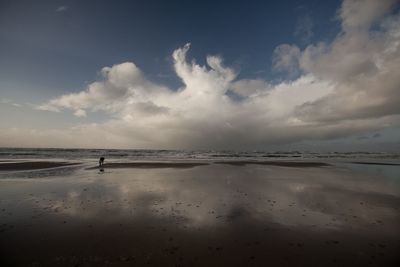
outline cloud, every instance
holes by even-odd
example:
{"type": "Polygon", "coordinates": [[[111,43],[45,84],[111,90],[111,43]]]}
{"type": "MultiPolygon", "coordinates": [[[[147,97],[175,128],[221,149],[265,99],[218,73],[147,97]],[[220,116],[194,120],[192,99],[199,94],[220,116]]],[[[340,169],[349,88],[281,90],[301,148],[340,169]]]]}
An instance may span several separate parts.
{"type": "Polygon", "coordinates": [[[64,6],[60,6],[56,8],[56,12],[65,12],[70,8],[68,6],[62,5],[64,6]]]}
{"type": "Polygon", "coordinates": [[[235,70],[223,64],[222,58],[217,56],[207,56],[205,66],[186,59],[190,44],[177,49],[172,54],[174,70],[183,83],[182,88],[170,88],[150,81],[133,62],[126,62],[101,69],[102,79],[90,84],[81,92],[63,95],[36,107],[41,110],[60,112],[71,109],[77,117],[86,117],[88,112],[102,111],[109,115],[109,120],[101,124],[81,124],[69,129],[48,131],[44,133],[39,131],[27,131],[16,136],[14,132],[3,130],[0,134],[7,140],[21,140],[26,135],[39,144],[56,140],[62,145],[87,147],[158,148],[262,148],[272,144],[284,144],[309,140],[326,140],[361,134],[399,125],[400,103],[400,77],[398,73],[400,66],[400,16],[392,13],[395,0],[371,1],[345,0],[337,14],[343,27],[333,41],[312,44],[302,49],[293,44],[282,44],[274,50],[273,69],[295,73],[289,80],[278,83],[260,79],[238,79],[235,70]]]}
{"type": "Polygon", "coordinates": [[[338,18],[342,23],[342,28],[344,32],[364,30],[368,30],[374,22],[378,21],[385,14],[395,5],[398,0],[384,0],[380,1],[372,0],[344,0],[338,12],[338,18]]]}
{"type": "Polygon", "coordinates": [[[303,16],[299,18],[296,24],[294,35],[300,39],[302,43],[308,43],[314,35],[313,29],[314,25],[310,15],[306,14],[308,15],[303,15],[303,16]]]}
{"type": "MultiPolygon", "coordinates": [[[[343,19],[343,32],[330,44],[321,43],[316,45],[308,46],[301,54],[299,61],[302,71],[313,74],[320,79],[328,81],[335,85],[335,90],[330,94],[316,101],[311,101],[302,105],[297,109],[297,113],[301,119],[311,121],[318,121],[322,122],[388,116],[398,114],[400,110],[400,77],[397,71],[400,67],[400,18],[398,14],[387,17],[380,21],[375,30],[371,30],[371,19],[367,20],[362,14],[358,14],[353,8],[360,1],[354,1],[353,5],[349,5],[349,1],[344,1],[341,11],[343,19]],[[351,6],[352,19],[347,17],[350,11],[346,12],[345,8],[351,6]]],[[[364,11],[376,20],[384,13],[383,7],[390,7],[393,1],[378,1],[381,6],[377,8],[374,3],[376,14],[370,14],[371,10],[365,7],[358,9],[358,13],[364,11]]],[[[365,2],[367,7],[369,2],[365,2]]]]}
{"type": "Polygon", "coordinates": [[[299,74],[299,59],[301,55],[300,49],[295,45],[283,44],[276,47],[273,54],[273,68],[278,71],[284,71],[289,73],[295,75],[299,74]]]}
{"type": "Polygon", "coordinates": [[[6,105],[10,105],[15,107],[19,107],[18,108],[22,106],[21,104],[15,103],[11,100],[7,98],[0,98],[0,104],[6,105]]]}
{"type": "Polygon", "coordinates": [[[111,113],[121,113],[125,109],[130,109],[148,102],[153,97],[157,97],[161,96],[163,92],[166,92],[166,88],[157,85],[145,79],[140,71],[134,63],[127,62],[108,67],[104,67],[101,71],[104,80],[91,83],[86,90],[78,93],[67,94],[52,100],[38,107],[39,110],[43,110],[59,112],[63,109],[72,109],[77,114],[83,115],[85,110],[89,109],[93,111],[103,110],[111,113]]]}
{"type": "Polygon", "coordinates": [[[75,116],[80,117],[86,117],[87,115],[86,111],[82,109],[79,109],[75,111],[74,114],[75,116]]]}

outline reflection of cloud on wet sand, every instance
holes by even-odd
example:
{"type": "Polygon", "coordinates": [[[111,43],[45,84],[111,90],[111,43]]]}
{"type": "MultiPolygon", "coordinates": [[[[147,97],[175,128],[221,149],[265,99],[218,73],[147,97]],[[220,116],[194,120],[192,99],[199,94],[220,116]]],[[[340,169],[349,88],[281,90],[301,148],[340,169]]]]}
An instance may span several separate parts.
{"type": "MultiPolygon", "coordinates": [[[[276,266],[291,262],[292,264],[310,266],[310,259],[323,263],[338,256],[351,259],[353,248],[378,258],[383,248],[392,261],[399,239],[398,195],[381,180],[376,180],[332,167],[326,168],[285,168],[273,166],[240,166],[210,165],[188,169],[123,169],[107,171],[99,175],[97,171],[82,170],[70,176],[47,179],[17,181],[9,179],[0,190],[0,208],[7,210],[0,215],[4,223],[0,228],[0,238],[7,238],[8,246],[4,251],[15,254],[15,247],[30,248],[25,254],[26,258],[36,258],[38,254],[59,255],[78,255],[81,263],[100,264],[93,261],[106,259],[117,266],[124,265],[128,259],[138,265],[151,263],[159,266],[166,262],[189,266],[209,266],[211,262],[222,265],[237,266],[270,264],[276,266]],[[261,258],[267,252],[268,256],[261,258]]],[[[59,260],[51,262],[52,258],[46,255],[46,261],[59,266],[59,260]]],[[[71,259],[67,257],[60,261],[68,266],[71,259]]],[[[19,259],[18,255],[10,254],[12,258],[19,259]]]]}
{"type": "MultiPolygon", "coordinates": [[[[54,197],[52,201],[52,210],[68,216],[95,220],[102,217],[104,221],[130,220],[135,221],[139,216],[155,220],[163,218],[176,219],[178,224],[185,227],[223,227],[227,224],[255,221],[262,223],[276,223],[289,226],[309,226],[325,229],[335,229],[354,227],[379,226],[378,221],[384,221],[393,226],[398,218],[396,206],[400,198],[392,195],[393,191],[383,183],[368,179],[361,180],[356,174],[332,168],[293,169],[274,167],[255,167],[208,166],[187,170],[122,170],[106,173],[99,178],[91,177],[93,182],[84,186],[76,184],[58,198],[54,197]]],[[[87,172],[83,175],[91,176],[93,172],[87,172]]]]}

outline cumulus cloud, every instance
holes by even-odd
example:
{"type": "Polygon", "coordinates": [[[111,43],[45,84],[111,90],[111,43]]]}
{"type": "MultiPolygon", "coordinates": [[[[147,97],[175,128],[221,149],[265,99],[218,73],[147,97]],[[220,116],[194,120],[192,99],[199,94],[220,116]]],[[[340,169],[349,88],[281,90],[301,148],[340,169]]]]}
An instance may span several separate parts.
{"type": "MultiPolygon", "coordinates": [[[[94,147],[201,148],[260,148],[273,144],[279,144],[317,139],[334,139],[381,129],[399,124],[400,102],[400,77],[398,73],[400,66],[400,16],[391,13],[396,1],[392,0],[373,1],[345,0],[337,14],[343,29],[331,43],[322,42],[310,45],[302,49],[293,44],[282,44],[274,50],[273,66],[276,70],[297,73],[292,79],[278,83],[260,79],[238,79],[234,69],[224,65],[221,57],[208,55],[205,66],[187,60],[190,44],[177,49],[172,54],[176,74],[184,85],[180,88],[171,88],[149,81],[134,63],[128,62],[101,69],[102,79],[90,84],[84,91],[63,95],[39,106],[40,110],[60,112],[71,109],[77,117],[85,117],[89,112],[104,111],[110,116],[109,120],[101,124],[83,124],[60,132],[56,130],[45,133],[32,132],[31,136],[37,140],[52,139],[48,136],[57,135],[57,141],[77,146],[94,147]]],[[[11,136],[10,131],[2,131],[1,136],[11,136]]]]}
{"type": "Polygon", "coordinates": [[[390,0],[383,1],[358,1],[344,1],[340,13],[343,20],[343,30],[333,42],[328,44],[324,43],[308,46],[301,54],[298,63],[303,71],[307,73],[313,73],[316,77],[334,83],[335,90],[330,94],[316,101],[311,101],[302,105],[297,109],[297,113],[301,119],[311,121],[333,121],[388,116],[398,114],[400,109],[400,79],[398,72],[400,65],[400,16],[396,14],[382,19],[381,16],[389,11],[394,2],[390,0]],[[381,19],[375,30],[371,30],[372,22],[381,19]]]}
{"type": "Polygon", "coordinates": [[[368,30],[372,23],[376,22],[378,20],[384,15],[396,4],[397,0],[382,0],[378,1],[374,0],[344,0],[341,7],[338,12],[338,16],[342,23],[342,27],[343,31],[347,32],[349,31],[368,30]]]}

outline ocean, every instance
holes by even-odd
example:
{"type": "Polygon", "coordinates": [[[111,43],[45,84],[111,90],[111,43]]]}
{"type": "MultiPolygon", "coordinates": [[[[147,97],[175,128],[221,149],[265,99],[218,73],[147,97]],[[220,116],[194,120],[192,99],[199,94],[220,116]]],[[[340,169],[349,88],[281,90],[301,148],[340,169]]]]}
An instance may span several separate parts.
{"type": "Polygon", "coordinates": [[[47,148],[0,148],[0,159],[54,159],[77,160],[90,160],[97,159],[101,156],[105,156],[107,160],[120,161],[183,161],[187,160],[194,161],[239,160],[286,160],[317,159],[321,160],[328,159],[359,160],[398,161],[400,158],[400,153],[376,152],[330,152],[322,153],[302,151],[242,151],[212,150],[158,150],[136,149],[69,149],[47,148]]]}

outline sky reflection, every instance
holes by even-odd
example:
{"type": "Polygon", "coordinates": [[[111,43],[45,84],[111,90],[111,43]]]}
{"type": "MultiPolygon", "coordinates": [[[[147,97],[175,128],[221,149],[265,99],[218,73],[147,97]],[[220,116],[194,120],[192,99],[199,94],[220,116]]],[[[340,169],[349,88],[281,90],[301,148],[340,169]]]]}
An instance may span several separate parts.
{"type": "Polygon", "coordinates": [[[116,266],[126,266],[127,259],[139,265],[148,264],[158,267],[167,263],[195,266],[226,265],[232,266],[263,265],[270,264],[278,266],[290,262],[298,266],[309,266],[314,262],[325,264],[327,260],[333,262],[342,259],[344,265],[357,263],[368,264],[372,259],[364,255],[371,255],[377,265],[397,262],[397,252],[400,245],[399,216],[399,191],[389,178],[371,175],[339,167],[307,168],[291,168],[272,166],[235,166],[214,164],[186,169],[106,169],[104,173],[93,170],[78,169],[71,176],[68,172],[44,178],[42,174],[9,178],[0,178],[0,243],[2,251],[8,255],[8,265],[28,266],[35,262],[42,262],[52,266],[70,266],[79,263],[95,266],[111,262],[116,266]],[[25,251],[22,258],[19,251],[25,251]]]}
{"type": "Polygon", "coordinates": [[[1,205],[17,215],[5,219],[18,221],[35,211],[45,217],[69,217],[74,220],[90,220],[101,223],[117,221],[135,221],[139,217],[145,217],[152,220],[166,219],[174,221],[183,227],[223,227],[227,224],[239,224],[245,221],[292,226],[314,227],[319,229],[360,228],[374,228],[384,223],[388,233],[398,226],[399,189],[392,186],[389,178],[362,175],[348,170],[331,167],[323,168],[288,168],[257,166],[239,166],[211,165],[189,169],[131,169],[107,170],[101,174],[96,171],[81,170],[74,176],[43,180],[37,179],[21,181],[11,181],[3,187],[1,205]],[[13,192],[13,198],[7,197],[8,192],[13,192]]]}

